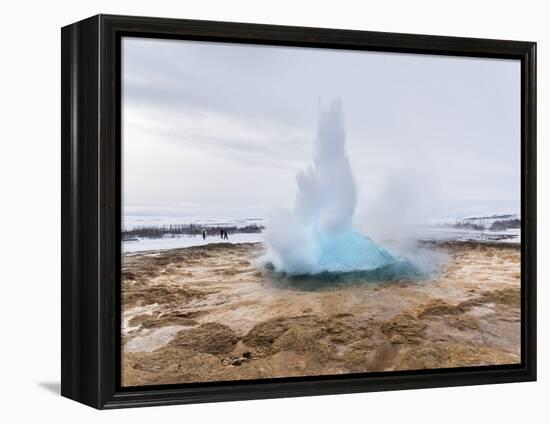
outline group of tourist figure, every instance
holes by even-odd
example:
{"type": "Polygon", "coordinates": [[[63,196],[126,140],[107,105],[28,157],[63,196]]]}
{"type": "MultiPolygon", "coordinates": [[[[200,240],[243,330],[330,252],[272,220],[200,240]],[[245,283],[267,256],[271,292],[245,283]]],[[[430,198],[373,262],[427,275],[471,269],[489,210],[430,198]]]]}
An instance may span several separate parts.
{"type": "MultiPolygon", "coordinates": [[[[220,238],[223,240],[228,240],[228,234],[226,229],[220,229],[220,238]]],[[[204,241],[206,238],[207,233],[206,229],[203,229],[202,236],[204,241]]]]}

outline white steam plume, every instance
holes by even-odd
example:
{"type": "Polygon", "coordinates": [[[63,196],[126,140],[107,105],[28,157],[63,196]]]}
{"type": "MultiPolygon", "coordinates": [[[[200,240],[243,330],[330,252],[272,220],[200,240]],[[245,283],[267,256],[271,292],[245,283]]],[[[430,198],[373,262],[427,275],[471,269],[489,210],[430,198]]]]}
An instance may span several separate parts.
{"type": "Polygon", "coordinates": [[[341,102],[337,99],[326,109],[321,111],[314,148],[313,162],[308,168],[297,175],[297,186],[298,190],[293,210],[282,210],[274,211],[270,218],[265,237],[269,252],[267,258],[277,270],[290,274],[312,274],[326,272],[370,271],[383,268],[394,267],[403,268],[403,260],[395,258],[376,244],[368,237],[358,233],[352,227],[352,221],[356,206],[357,190],[345,148],[346,140],[341,102]]]}

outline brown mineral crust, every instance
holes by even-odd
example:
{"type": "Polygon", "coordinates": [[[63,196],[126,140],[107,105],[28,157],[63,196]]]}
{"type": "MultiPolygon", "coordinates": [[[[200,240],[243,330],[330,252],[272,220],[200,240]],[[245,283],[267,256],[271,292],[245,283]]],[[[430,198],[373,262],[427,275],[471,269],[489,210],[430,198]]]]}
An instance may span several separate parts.
{"type": "Polygon", "coordinates": [[[212,322],[203,324],[195,328],[179,331],[169,343],[169,345],[177,348],[213,354],[227,353],[232,351],[239,339],[231,328],[222,324],[212,322]]]}
{"type": "Polygon", "coordinates": [[[326,289],[304,290],[256,265],[265,250],[261,244],[223,244],[123,256],[122,306],[123,310],[123,363],[122,382],[125,386],[253,379],[455,367],[520,363],[520,253],[518,247],[465,243],[438,245],[449,257],[437,274],[424,281],[403,281],[378,284],[349,283],[326,289]]]}
{"type": "Polygon", "coordinates": [[[381,324],[381,331],[391,338],[392,343],[407,343],[418,344],[422,341],[423,333],[427,326],[427,324],[419,320],[411,314],[406,313],[404,314],[400,314],[381,324]]]}

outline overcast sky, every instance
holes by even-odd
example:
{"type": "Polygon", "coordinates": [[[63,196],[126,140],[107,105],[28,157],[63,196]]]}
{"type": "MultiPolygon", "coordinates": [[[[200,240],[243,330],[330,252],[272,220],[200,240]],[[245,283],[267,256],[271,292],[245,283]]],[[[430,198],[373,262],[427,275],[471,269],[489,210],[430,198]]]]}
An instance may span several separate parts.
{"type": "Polygon", "coordinates": [[[483,213],[520,212],[520,61],[249,45],[171,40],[124,38],[123,43],[123,164],[124,211],[128,214],[162,212],[248,217],[265,216],[272,207],[292,206],[296,192],[295,174],[309,163],[316,130],[319,107],[337,96],[342,100],[347,137],[347,150],[358,187],[358,217],[390,209],[410,209],[430,218],[459,217],[483,213]]]}

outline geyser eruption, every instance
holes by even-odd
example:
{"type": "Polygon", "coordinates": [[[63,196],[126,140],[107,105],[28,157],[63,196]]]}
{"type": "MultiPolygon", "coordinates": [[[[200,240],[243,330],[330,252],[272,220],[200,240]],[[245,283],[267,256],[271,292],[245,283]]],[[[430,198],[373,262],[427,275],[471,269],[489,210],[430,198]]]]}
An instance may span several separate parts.
{"type": "Polygon", "coordinates": [[[390,279],[412,273],[414,267],[407,261],[395,257],[375,243],[368,237],[355,231],[352,226],[352,221],[355,210],[357,197],[357,189],[345,148],[346,138],[341,103],[338,99],[321,112],[314,146],[313,163],[296,176],[298,190],[293,210],[281,210],[274,212],[270,218],[265,237],[268,248],[268,260],[277,271],[292,275],[328,273],[362,272],[371,273],[375,278],[390,279]]]}

